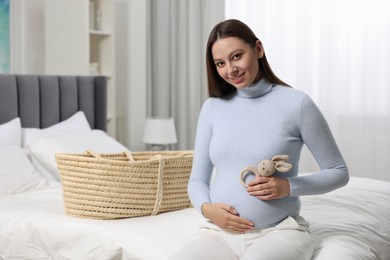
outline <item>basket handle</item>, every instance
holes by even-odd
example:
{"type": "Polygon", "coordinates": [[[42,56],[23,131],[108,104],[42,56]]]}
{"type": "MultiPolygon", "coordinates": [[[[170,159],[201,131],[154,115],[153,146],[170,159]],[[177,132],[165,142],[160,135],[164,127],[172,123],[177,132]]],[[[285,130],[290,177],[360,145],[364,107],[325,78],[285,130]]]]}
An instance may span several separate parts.
{"type": "Polygon", "coordinates": [[[103,158],[101,155],[91,150],[86,150],[86,153],[91,155],[96,158],[103,158]]]}
{"type": "Polygon", "coordinates": [[[135,158],[134,157],[130,152],[126,151],[123,153],[128,157],[129,161],[135,161],[135,158]]]}
{"type": "MultiPolygon", "coordinates": [[[[165,161],[164,156],[160,155],[162,154],[158,154],[154,156],[150,159],[158,159],[159,161],[158,178],[156,199],[153,211],[152,211],[151,215],[155,215],[159,212],[163,198],[163,179],[164,175],[165,161]]],[[[183,153],[179,153],[179,155],[184,156],[193,155],[193,153],[191,152],[181,152],[183,153]]]]}
{"type": "Polygon", "coordinates": [[[155,215],[158,214],[161,205],[163,194],[163,174],[165,165],[165,161],[161,155],[158,155],[156,156],[159,161],[158,178],[157,186],[158,184],[157,190],[156,199],[153,211],[152,211],[151,215],[155,215]]]}
{"type": "MultiPolygon", "coordinates": [[[[102,158],[100,159],[104,158],[103,159],[105,158],[103,157],[99,154],[91,150],[86,150],[86,153],[91,155],[96,158],[102,158]]],[[[123,153],[128,157],[129,161],[135,161],[134,157],[133,156],[130,152],[126,151],[123,153]]]]}
{"type": "Polygon", "coordinates": [[[183,156],[192,156],[193,154],[193,152],[180,152],[182,153],[178,153],[178,155],[183,156]]]}

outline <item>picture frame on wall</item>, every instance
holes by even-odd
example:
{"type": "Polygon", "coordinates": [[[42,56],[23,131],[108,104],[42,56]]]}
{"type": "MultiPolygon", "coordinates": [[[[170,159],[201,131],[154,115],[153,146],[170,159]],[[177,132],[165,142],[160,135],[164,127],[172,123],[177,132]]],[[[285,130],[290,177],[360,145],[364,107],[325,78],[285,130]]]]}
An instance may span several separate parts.
{"type": "Polygon", "coordinates": [[[0,73],[9,73],[10,71],[10,16],[10,5],[9,0],[0,0],[0,73]]]}

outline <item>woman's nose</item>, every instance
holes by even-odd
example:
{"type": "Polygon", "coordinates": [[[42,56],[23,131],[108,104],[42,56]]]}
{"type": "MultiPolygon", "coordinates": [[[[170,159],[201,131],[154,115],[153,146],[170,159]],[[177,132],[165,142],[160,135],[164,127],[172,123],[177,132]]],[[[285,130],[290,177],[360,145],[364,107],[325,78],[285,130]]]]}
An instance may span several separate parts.
{"type": "Polygon", "coordinates": [[[237,74],[238,70],[237,67],[232,64],[229,64],[228,71],[230,75],[234,75],[237,74]]]}

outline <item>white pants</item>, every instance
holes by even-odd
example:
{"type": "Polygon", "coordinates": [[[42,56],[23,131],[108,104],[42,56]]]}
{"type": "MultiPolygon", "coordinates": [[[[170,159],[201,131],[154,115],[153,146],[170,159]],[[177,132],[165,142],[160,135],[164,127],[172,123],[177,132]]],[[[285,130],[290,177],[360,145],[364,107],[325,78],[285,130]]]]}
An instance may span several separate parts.
{"type": "Polygon", "coordinates": [[[243,234],[230,233],[209,222],[202,227],[177,253],[168,259],[173,260],[235,260],[239,259],[252,260],[287,260],[300,260],[311,259],[314,251],[314,242],[310,233],[309,224],[301,217],[294,218],[288,217],[275,227],[256,230],[243,234]]]}

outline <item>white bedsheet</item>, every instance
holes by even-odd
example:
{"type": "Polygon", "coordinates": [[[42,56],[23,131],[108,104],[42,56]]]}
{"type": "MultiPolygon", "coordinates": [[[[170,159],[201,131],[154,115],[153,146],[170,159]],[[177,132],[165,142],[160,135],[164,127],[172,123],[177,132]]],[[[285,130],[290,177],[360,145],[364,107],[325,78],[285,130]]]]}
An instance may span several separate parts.
{"type": "Polygon", "coordinates": [[[316,240],[316,248],[314,260],[344,260],[373,259],[390,260],[390,183],[361,178],[352,178],[346,187],[324,195],[301,197],[303,206],[301,213],[311,224],[311,228],[316,240]]]}
{"type": "MultiPolygon", "coordinates": [[[[60,185],[52,185],[48,189],[0,197],[0,259],[72,259],[76,260],[103,259],[148,259],[152,260],[165,259],[184,244],[203,222],[203,217],[192,208],[161,214],[156,216],[103,221],[78,218],[65,215],[62,199],[61,189],[60,185]]],[[[360,178],[352,178],[349,184],[343,188],[328,194],[302,197],[302,214],[311,224],[316,240],[316,250],[314,259],[338,259],[342,260],[355,259],[390,259],[390,205],[388,201],[390,197],[390,183],[360,178]]]]}

